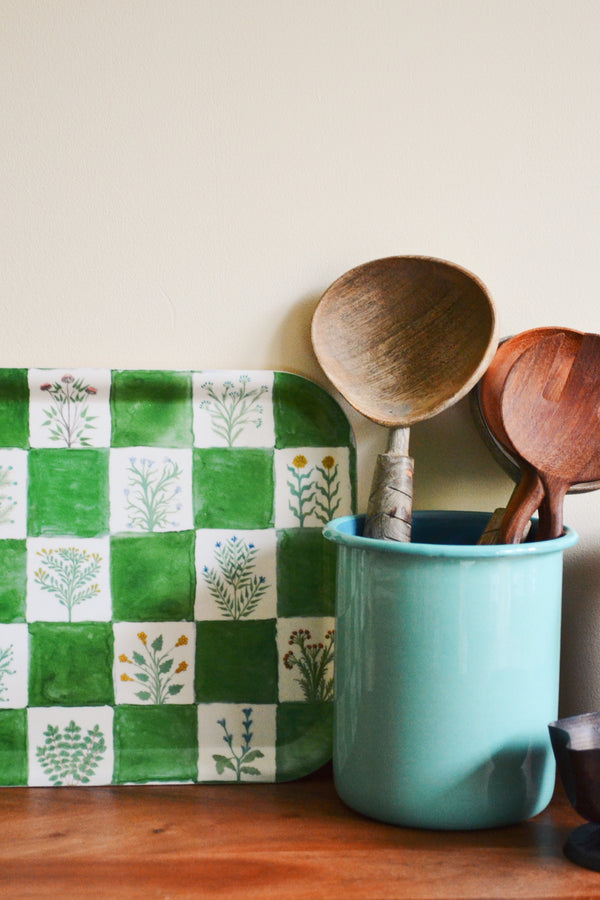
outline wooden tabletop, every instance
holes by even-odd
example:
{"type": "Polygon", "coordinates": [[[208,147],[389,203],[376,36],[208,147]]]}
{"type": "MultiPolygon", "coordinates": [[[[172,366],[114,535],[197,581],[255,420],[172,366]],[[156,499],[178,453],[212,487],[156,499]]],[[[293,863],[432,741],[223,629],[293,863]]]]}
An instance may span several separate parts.
{"type": "Polygon", "coordinates": [[[439,832],[404,829],[367,820],[345,807],[335,794],[329,766],[301,781],[276,785],[125,786],[89,788],[0,788],[3,835],[0,854],[0,897],[81,900],[89,898],[197,898],[304,898],[380,900],[432,898],[600,898],[600,875],[573,865],[562,856],[562,846],[571,829],[582,823],[559,788],[549,808],[533,820],[514,827],[472,832],[439,832]]]}

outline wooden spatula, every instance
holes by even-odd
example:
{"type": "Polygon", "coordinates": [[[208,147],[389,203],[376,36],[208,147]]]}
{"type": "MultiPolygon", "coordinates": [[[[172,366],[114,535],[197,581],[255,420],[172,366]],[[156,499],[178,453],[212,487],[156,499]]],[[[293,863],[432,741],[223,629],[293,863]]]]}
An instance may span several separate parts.
{"type": "Polygon", "coordinates": [[[548,539],[559,537],[563,530],[563,500],[568,489],[575,483],[595,481],[600,477],[600,334],[584,334],[575,354],[566,348],[560,334],[544,338],[523,353],[514,364],[505,381],[501,405],[502,420],[506,434],[517,453],[538,472],[546,493],[548,508],[547,525],[539,538],[548,539]]]}

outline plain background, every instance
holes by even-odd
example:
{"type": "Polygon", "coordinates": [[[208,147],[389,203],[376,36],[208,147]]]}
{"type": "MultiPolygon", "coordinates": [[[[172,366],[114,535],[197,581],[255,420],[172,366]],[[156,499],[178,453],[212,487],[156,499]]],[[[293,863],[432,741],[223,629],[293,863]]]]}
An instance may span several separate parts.
{"type": "MultiPolygon", "coordinates": [[[[435,255],[468,268],[484,281],[496,302],[502,336],[547,324],[600,332],[598,287],[600,159],[600,5],[591,0],[91,0],[0,0],[1,144],[0,344],[2,365],[284,369],[328,385],[310,349],[310,318],[320,295],[344,271],[370,259],[399,254],[435,255]]],[[[415,505],[419,508],[491,509],[505,503],[513,485],[489,453],[465,402],[412,430],[411,449],[416,468],[415,505]]],[[[581,535],[565,562],[561,712],[600,709],[600,493],[567,498],[566,519],[581,535]]],[[[374,454],[385,445],[385,431],[349,411],[359,444],[360,510],[364,510],[374,454]]]]}

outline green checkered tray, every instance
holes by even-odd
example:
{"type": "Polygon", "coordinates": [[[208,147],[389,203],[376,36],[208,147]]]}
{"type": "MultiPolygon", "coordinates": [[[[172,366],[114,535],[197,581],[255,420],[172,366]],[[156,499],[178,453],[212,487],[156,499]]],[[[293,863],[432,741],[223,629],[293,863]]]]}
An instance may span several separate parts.
{"type": "Polygon", "coordinates": [[[299,777],[327,762],[331,749],[335,562],[321,531],[324,522],[355,509],[355,448],[350,426],[340,407],[324,390],[302,377],[280,372],[3,369],[0,373],[0,785],[60,785],[183,782],[283,781],[299,777]]]}

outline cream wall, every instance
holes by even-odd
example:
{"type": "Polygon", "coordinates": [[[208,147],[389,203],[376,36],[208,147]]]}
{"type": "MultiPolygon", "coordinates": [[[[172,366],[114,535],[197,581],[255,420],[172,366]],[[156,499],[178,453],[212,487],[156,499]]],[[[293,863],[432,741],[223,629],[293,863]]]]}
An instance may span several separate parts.
{"type": "MultiPolygon", "coordinates": [[[[502,335],[541,325],[560,325],[600,332],[597,276],[600,198],[599,4],[582,0],[236,0],[0,0],[0,58],[2,93],[0,343],[2,364],[180,368],[284,368],[326,384],[310,348],[309,322],[319,295],[335,278],[358,263],[386,255],[413,253],[440,256],[473,270],[486,283],[497,304],[502,335]]],[[[582,538],[566,560],[562,712],[600,708],[600,493],[568,498],[566,517],[582,538]]],[[[465,403],[412,430],[417,506],[489,509],[506,501],[511,486],[482,443],[465,403]]],[[[351,414],[359,445],[360,505],[364,507],[374,453],[384,444],[384,431],[351,414]]]]}

